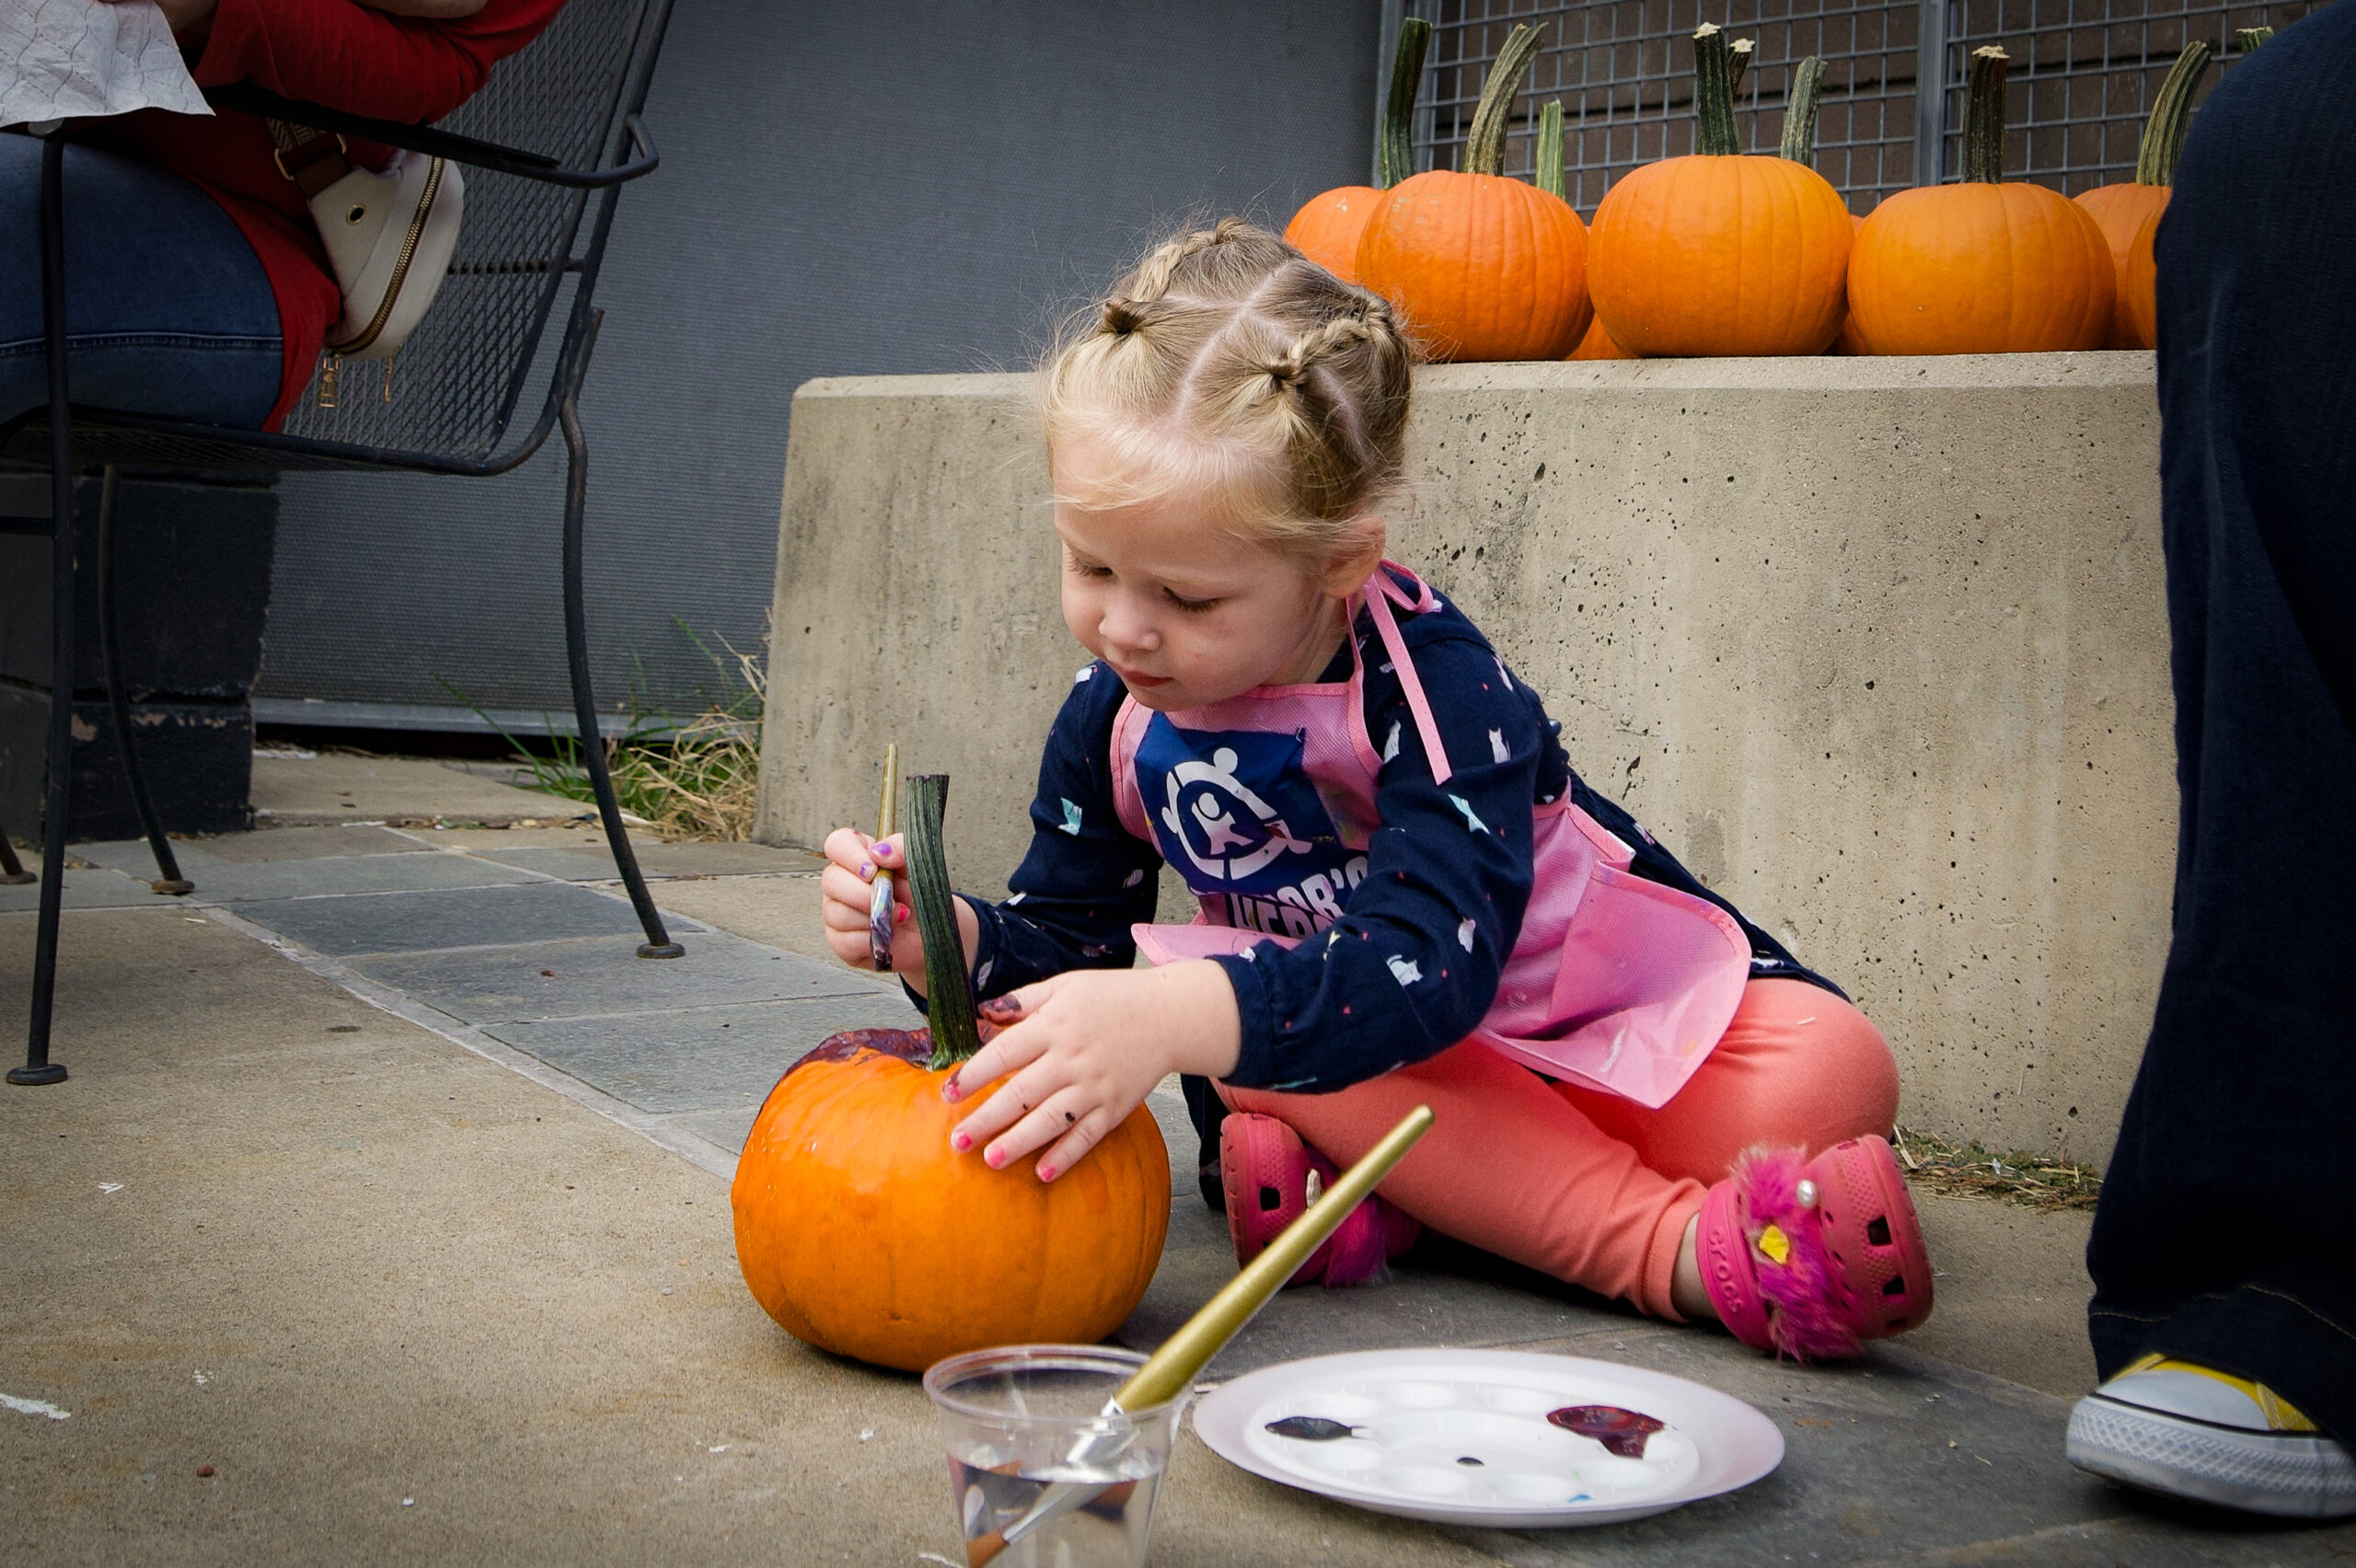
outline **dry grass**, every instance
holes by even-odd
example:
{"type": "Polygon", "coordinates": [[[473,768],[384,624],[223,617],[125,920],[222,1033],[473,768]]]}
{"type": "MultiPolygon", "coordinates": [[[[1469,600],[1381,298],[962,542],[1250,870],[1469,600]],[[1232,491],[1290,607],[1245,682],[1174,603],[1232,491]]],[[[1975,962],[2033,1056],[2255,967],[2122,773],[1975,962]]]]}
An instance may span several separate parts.
{"type": "MultiPolygon", "coordinates": [[[[759,732],[765,707],[765,665],[758,652],[747,654],[719,638],[725,659],[680,621],[680,627],[713,662],[725,694],[688,719],[638,709],[626,734],[606,740],[606,760],[621,810],[666,840],[743,841],[749,838],[757,804],[759,732]]],[[[553,755],[537,755],[516,742],[517,762],[530,774],[522,786],[582,802],[595,800],[574,736],[552,734],[553,755]]]]}
{"type": "Polygon", "coordinates": [[[1899,1127],[1895,1147],[1911,1182],[1943,1195],[1990,1197],[2043,1212],[2094,1208],[2102,1182],[2096,1169],[2059,1157],[2017,1151],[1996,1155],[1975,1141],[1958,1145],[1926,1132],[1899,1127]]]}

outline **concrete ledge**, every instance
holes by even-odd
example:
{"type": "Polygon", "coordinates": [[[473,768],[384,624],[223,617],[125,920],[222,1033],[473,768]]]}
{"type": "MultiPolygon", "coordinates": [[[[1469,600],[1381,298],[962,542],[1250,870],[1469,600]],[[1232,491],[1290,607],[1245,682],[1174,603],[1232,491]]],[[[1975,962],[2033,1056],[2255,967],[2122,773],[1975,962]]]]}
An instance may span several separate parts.
{"type": "MultiPolygon", "coordinates": [[[[1900,1050],[1911,1121],[2011,1144],[2106,1157],[2148,1022],[2165,941],[2174,847],[2174,800],[2151,355],[2104,353],[1935,358],[1551,363],[1434,367],[1420,373],[1410,441],[1414,500],[1393,522],[1394,551],[1460,601],[1547,699],[1581,773],[1635,811],[1699,872],[1854,993],[1900,1050]]],[[[819,380],[796,395],[782,519],[760,836],[804,842],[872,814],[883,744],[897,739],[908,767],[953,772],[954,871],[965,885],[994,889],[1020,857],[1039,740],[1082,656],[1060,625],[1044,467],[1020,375],[819,380]]]]}

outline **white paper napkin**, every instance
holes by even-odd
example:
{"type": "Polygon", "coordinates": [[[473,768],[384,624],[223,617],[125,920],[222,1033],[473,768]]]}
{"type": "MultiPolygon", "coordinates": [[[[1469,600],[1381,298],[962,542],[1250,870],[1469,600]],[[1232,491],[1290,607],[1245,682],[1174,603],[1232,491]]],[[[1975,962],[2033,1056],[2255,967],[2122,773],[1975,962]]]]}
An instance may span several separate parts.
{"type": "Polygon", "coordinates": [[[212,112],[184,63],[163,13],[152,0],[0,0],[0,125],[120,114],[152,107],[180,113],[208,115],[212,112]]]}

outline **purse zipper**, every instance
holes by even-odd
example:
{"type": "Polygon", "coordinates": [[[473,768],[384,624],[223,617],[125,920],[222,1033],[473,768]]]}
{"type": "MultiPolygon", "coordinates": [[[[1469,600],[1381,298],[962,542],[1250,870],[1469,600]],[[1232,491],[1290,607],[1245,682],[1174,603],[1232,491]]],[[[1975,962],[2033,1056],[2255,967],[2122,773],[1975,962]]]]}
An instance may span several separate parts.
{"type": "Polygon", "coordinates": [[[433,158],[425,188],[405,238],[386,294],[372,321],[359,335],[342,344],[329,345],[329,352],[347,355],[367,348],[380,336],[398,298],[424,227],[432,213],[443,178],[444,159],[433,158]]]}

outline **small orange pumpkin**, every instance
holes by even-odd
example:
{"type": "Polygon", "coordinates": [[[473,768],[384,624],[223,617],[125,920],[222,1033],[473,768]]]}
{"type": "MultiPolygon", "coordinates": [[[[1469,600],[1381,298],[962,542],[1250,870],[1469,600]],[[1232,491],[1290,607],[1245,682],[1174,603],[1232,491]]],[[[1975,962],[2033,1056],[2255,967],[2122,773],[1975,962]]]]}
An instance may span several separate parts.
{"type": "Polygon", "coordinates": [[[1352,185],[1334,188],[1314,196],[1295,213],[1284,230],[1285,240],[1345,282],[1358,283],[1357,253],[1366,225],[1383,191],[1412,173],[1412,118],[1432,24],[1422,17],[1406,17],[1402,22],[1379,148],[1378,187],[1352,185]]]}
{"type": "Polygon", "coordinates": [[[2139,226],[2120,266],[2120,292],[2126,302],[2130,329],[2136,346],[2156,347],[2157,309],[2154,246],[2156,232],[2165,213],[2165,207],[2150,213],[2139,226]]]}
{"type": "Polygon", "coordinates": [[[1813,141],[1814,87],[1823,70],[1821,60],[1805,63],[1786,121],[1787,146],[1782,157],[1739,156],[1732,93],[1750,40],[1730,43],[1719,27],[1705,22],[1694,34],[1698,153],[1645,165],[1616,180],[1598,208],[1590,236],[1589,276],[1596,309],[1614,340],[1645,356],[1820,354],[1838,332],[1842,316],[1852,229],[1845,203],[1829,181],[1791,153],[1803,125],[1813,141]]]}
{"type": "Polygon", "coordinates": [[[740,1270],[756,1300],[786,1331],[823,1350],[914,1372],[947,1356],[991,1345],[1032,1342],[1091,1343],[1107,1337],[1136,1309],[1155,1272],[1166,1235],[1172,1183],[1167,1151],[1150,1112],[1140,1106],[1055,1182],[1041,1182],[1025,1162],[993,1171],[976,1153],[952,1152],[950,1129],[965,1113],[942,1101],[939,1085],[980,1043],[938,833],[947,778],[931,775],[908,780],[907,887],[925,939],[930,1029],[862,1030],[834,1035],[787,1070],[758,1112],[730,1189],[740,1270]]]}
{"type": "Polygon", "coordinates": [[[2118,293],[2104,348],[2153,348],[2149,332],[2139,331],[2130,296],[2135,283],[2130,255],[2140,229],[2166,207],[2195,91],[2207,66],[2211,51],[2205,40],[2187,44],[2161,85],[2143,133],[2133,180],[2102,186],[2081,193],[2073,199],[2096,219],[2113,257],[2118,293]]]}
{"type": "Polygon", "coordinates": [[[1501,174],[1507,120],[1518,82],[1537,44],[1538,29],[1519,24],[1492,67],[1468,140],[1464,173],[1432,170],[1404,179],[1383,195],[1368,224],[1357,256],[1360,282],[1392,301],[1434,360],[1467,361],[1562,359],[1578,344],[1591,318],[1587,282],[1587,233],[1576,212],[1557,197],[1501,174]]]}
{"type": "Polygon", "coordinates": [[[1849,265],[1849,305],[1864,338],[1877,354],[1920,354],[2049,351],[2098,348],[2108,331],[2116,294],[2115,270],[2102,231],[2085,208],[2046,187],[2001,180],[2005,53],[1992,45],[1974,51],[1965,108],[1963,182],[1903,190],[1881,202],[1856,234],[1849,265]]]}
{"type": "MultiPolygon", "coordinates": [[[[1854,314],[1846,308],[1844,290],[1844,308],[1841,328],[1827,353],[1847,357],[1872,353],[1857,326],[1854,314]]],[[[1865,217],[1853,215],[1851,221],[1853,227],[1853,245],[1854,233],[1861,230],[1865,221],[1865,217]]]]}
{"type": "Polygon", "coordinates": [[[1382,192],[1369,186],[1345,186],[1328,190],[1311,199],[1293,216],[1285,228],[1284,238],[1310,259],[1347,282],[1357,283],[1357,253],[1367,222],[1382,192]]]}
{"type": "Polygon", "coordinates": [[[1140,1302],[1161,1256],[1172,1186],[1166,1148],[1151,1113],[1141,1106],[1068,1172],[1042,1183],[1023,1161],[994,1171],[975,1153],[953,1154],[948,1136],[964,1111],[942,1102],[938,1089],[955,1064],[929,1066],[929,1031],[861,1030],[836,1035],[789,1068],[760,1110],[741,1157],[731,1193],[740,1267],[756,1300],[788,1332],[816,1347],[873,1364],[918,1372],[947,1356],[996,1344],[1045,1342],[1093,1343],[1114,1332],[1140,1302]]]}
{"type": "Polygon", "coordinates": [[[1600,316],[1594,317],[1576,349],[1567,357],[1573,361],[1633,360],[1642,357],[1628,351],[1612,339],[1600,316]]]}

